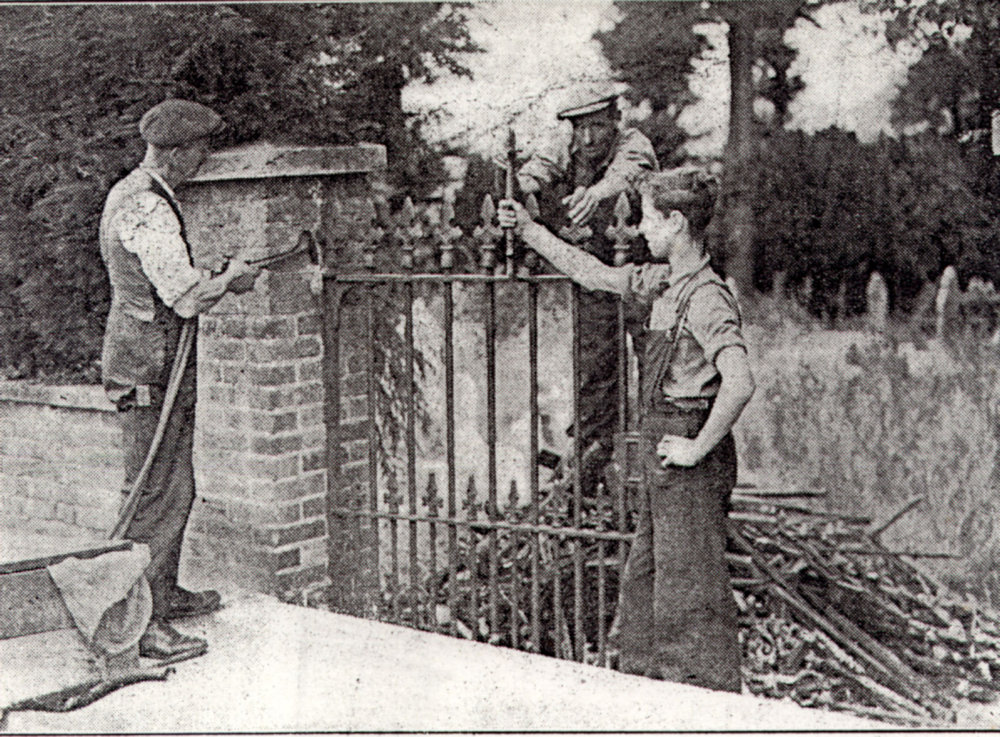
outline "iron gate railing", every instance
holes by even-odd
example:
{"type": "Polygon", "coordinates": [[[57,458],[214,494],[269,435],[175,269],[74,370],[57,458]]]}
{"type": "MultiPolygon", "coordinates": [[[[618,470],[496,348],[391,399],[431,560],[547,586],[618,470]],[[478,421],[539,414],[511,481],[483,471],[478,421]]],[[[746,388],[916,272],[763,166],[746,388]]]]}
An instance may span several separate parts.
{"type": "MultiPolygon", "coordinates": [[[[575,433],[567,476],[542,488],[539,471],[539,294],[544,289],[568,289],[572,328],[573,419],[580,416],[580,289],[563,276],[544,272],[533,252],[517,256],[509,239],[501,266],[496,252],[504,234],[494,223],[496,209],[489,195],[482,201],[481,220],[470,240],[451,224],[452,210],[446,203],[435,222],[422,222],[409,199],[385,228],[376,226],[354,270],[324,270],[329,504],[331,567],[342,610],[508,646],[604,665],[612,664],[607,637],[629,542],[629,488],[638,478],[626,468],[616,483],[600,487],[594,497],[585,498],[580,483],[583,450],[579,431],[575,433]],[[497,470],[497,288],[501,285],[520,288],[528,321],[528,504],[518,504],[515,488],[502,507],[497,470]],[[482,289],[485,354],[487,468],[485,504],[480,505],[474,479],[458,479],[456,470],[455,286],[482,289]],[[417,348],[414,335],[414,307],[417,290],[440,290],[443,301],[444,427],[445,465],[443,492],[433,472],[423,484],[417,477],[417,348]],[[401,375],[393,386],[400,406],[405,488],[400,495],[395,474],[385,472],[386,440],[379,420],[385,349],[376,338],[390,292],[402,302],[401,375]],[[341,361],[347,334],[355,351],[362,343],[365,411],[361,421],[347,422],[341,361]],[[402,255],[399,271],[379,270],[375,252],[386,237],[396,240],[402,255]],[[478,255],[479,273],[458,273],[455,252],[478,255]],[[440,270],[417,270],[415,253],[439,262],[440,270]]],[[[629,363],[624,305],[618,302],[618,431],[625,434],[629,427],[629,363]]],[[[624,264],[637,231],[627,225],[629,202],[621,196],[606,235],[615,242],[615,263],[624,264]]]]}

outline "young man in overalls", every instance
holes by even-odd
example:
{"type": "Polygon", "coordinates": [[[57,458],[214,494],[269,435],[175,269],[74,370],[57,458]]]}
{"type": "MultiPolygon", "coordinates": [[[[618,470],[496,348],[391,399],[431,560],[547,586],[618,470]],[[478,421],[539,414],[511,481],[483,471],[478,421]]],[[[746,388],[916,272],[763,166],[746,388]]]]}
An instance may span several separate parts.
{"type": "Polygon", "coordinates": [[[621,587],[619,630],[622,669],[627,672],[735,692],[740,691],[740,655],[737,637],[737,614],[724,557],[728,500],[736,480],[736,453],[730,430],[754,391],[737,303],[727,286],[709,266],[703,235],[714,210],[717,188],[716,180],[698,168],[685,168],[654,175],[641,187],[642,207],[640,230],[646,239],[654,261],[643,265],[610,266],[564,242],[532,220],[520,204],[507,200],[500,205],[500,225],[514,229],[528,245],[584,288],[614,293],[652,306],[644,340],[641,430],[650,445],[648,492],[640,502],[640,518],[621,587]]]}

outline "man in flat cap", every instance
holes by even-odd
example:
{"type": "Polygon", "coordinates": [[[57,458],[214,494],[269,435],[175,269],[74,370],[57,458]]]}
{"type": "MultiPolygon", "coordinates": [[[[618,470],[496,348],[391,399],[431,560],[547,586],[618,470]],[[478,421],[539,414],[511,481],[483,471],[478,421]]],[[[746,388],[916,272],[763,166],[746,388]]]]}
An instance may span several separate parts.
{"type": "MultiPolygon", "coordinates": [[[[621,129],[616,93],[610,84],[575,88],[556,118],[572,123],[572,137],[568,152],[564,147],[535,153],[516,175],[522,193],[538,195],[542,222],[567,240],[607,264],[614,264],[614,246],[605,233],[612,220],[615,203],[622,192],[630,198],[633,225],[640,212],[637,186],[659,167],[651,141],[633,128],[621,129]]],[[[580,396],[580,441],[583,452],[583,493],[592,494],[602,470],[610,459],[618,412],[617,341],[617,298],[605,293],[582,292],[580,300],[581,377],[580,396]]],[[[644,261],[644,248],[628,255],[630,261],[644,261]]],[[[630,330],[638,340],[639,331],[632,329],[631,322],[641,323],[641,318],[630,315],[630,330]]]]}
{"type": "MultiPolygon", "coordinates": [[[[168,99],[149,110],[140,121],[139,130],[148,147],[142,163],[109,191],[100,224],[100,247],[113,291],[102,350],[103,387],[117,407],[123,430],[127,488],[133,484],[143,466],[157,426],[183,323],[206,311],[228,293],[249,291],[260,269],[236,257],[219,276],[193,266],[182,217],[173,187],[194,175],[208,154],[210,137],[224,126],[221,117],[209,108],[191,101],[168,99]]],[[[221,605],[217,591],[189,592],[176,584],[182,538],[195,495],[192,455],[196,392],[195,350],[191,350],[160,446],[138,500],[137,511],[125,531],[125,538],[149,545],[152,560],[146,572],[153,598],[152,620],[140,643],[141,656],[161,659],[204,649],[205,640],[184,635],[169,624],[169,620],[213,611],[221,605]]]]}

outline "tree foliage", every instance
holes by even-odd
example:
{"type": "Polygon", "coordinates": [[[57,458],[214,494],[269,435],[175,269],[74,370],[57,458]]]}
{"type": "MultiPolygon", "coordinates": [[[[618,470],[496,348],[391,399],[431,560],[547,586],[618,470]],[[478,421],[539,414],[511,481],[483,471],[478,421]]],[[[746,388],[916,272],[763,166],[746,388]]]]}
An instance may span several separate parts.
{"type": "Polygon", "coordinates": [[[835,316],[863,311],[865,287],[871,271],[879,271],[886,281],[894,308],[904,311],[911,308],[922,286],[938,277],[945,266],[954,263],[964,281],[974,275],[992,279],[999,271],[990,200],[977,192],[973,176],[964,164],[961,146],[930,133],[896,139],[883,137],[870,144],[861,144],[854,134],[833,128],[811,135],[798,131],[775,132],[762,142],[757,178],[752,183],[759,196],[755,198],[755,280],[761,290],[769,287],[776,272],[785,272],[787,285],[800,294],[813,314],[835,316]]]}
{"type": "Polygon", "coordinates": [[[233,5],[0,5],[0,246],[0,364],[26,375],[57,371],[93,374],[109,297],[97,242],[97,224],[104,195],[142,156],[135,123],[144,111],[168,95],[197,100],[217,109],[230,124],[225,134],[228,144],[262,139],[312,144],[372,141],[388,145],[392,183],[419,192],[436,170],[438,156],[419,140],[419,121],[409,120],[401,108],[400,91],[411,79],[430,80],[440,73],[467,74],[459,54],[476,50],[465,29],[464,7],[438,3],[323,4],[319,5],[250,3],[233,5]]]}

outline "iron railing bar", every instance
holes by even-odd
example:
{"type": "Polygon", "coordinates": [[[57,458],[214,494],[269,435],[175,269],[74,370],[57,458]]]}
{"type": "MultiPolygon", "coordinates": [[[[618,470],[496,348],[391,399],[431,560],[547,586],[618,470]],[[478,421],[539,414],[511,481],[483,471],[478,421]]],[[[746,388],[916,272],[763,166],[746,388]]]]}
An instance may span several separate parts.
{"type": "MultiPolygon", "coordinates": [[[[377,387],[375,379],[375,353],[377,345],[375,311],[375,285],[371,284],[366,290],[366,318],[367,334],[370,345],[366,353],[366,387],[368,458],[368,497],[369,509],[373,512],[378,512],[378,448],[377,425],[377,387]]],[[[376,582],[380,579],[380,538],[379,519],[372,519],[372,532],[376,582]]]]}
{"type": "Polygon", "coordinates": [[[598,661],[599,665],[606,667],[607,645],[606,620],[606,591],[607,587],[605,559],[605,544],[604,540],[597,540],[598,568],[598,661]]]}
{"type": "MultiPolygon", "coordinates": [[[[453,336],[454,306],[453,283],[446,283],[444,294],[445,348],[444,353],[445,373],[446,419],[445,433],[446,441],[447,491],[447,505],[448,515],[451,519],[457,516],[457,508],[455,436],[454,355],[453,336]]],[[[457,613],[457,526],[448,525],[448,601],[453,631],[457,631],[456,621],[457,613]]]]}
{"type": "MultiPolygon", "coordinates": [[[[563,642],[562,638],[564,626],[564,614],[562,602],[562,594],[561,567],[556,563],[553,567],[553,601],[554,615],[553,619],[554,623],[554,647],[555,657],[564,659],[563,642]]],[[[558,561],[558,543],[553,555],[554,561],[558,561]]]]}
{"type": "MultiPolygon", "coordinates": [[[[497,469],[496,446],[497,442],[496,413],[496,294],[495,281],[486,282],[487,299],[486,322],[486,347],[487,433],[488,461],[487,518],[494,522],[497,518],[497,469]]],[[[491,528],[489,532],[489,620],[491,636],[497,635],[499,627],[498,587],[498,549],[496,528],[491,528]]]]}
{"type": "MultiPolygon", "coordinates": [[[[413,317],[414,311],[414,294],[412,281],[403,284],[406,312],[406,319],[404,331],[404,355],[405,389],[404,404],[407,458],[407,497],[411,514],[417,514],[417,497],[415,419],[415,361],[413,317]]],[[[417,524],[414,520],[409,525],[408,545],[409,555],[409,583],[412,590],[418,589],[418,567],[417,524]]]]}
{"type": "Polygon", "coordinates": [[[332,510],[337,515],[375,517],[382,519],[392,519],[404,522],[433,522],[458,528],[469,528],[475,531],[504,530],[525,534],[549,535],[560,538],[584,538],[592,540],[623,541],[631,541],[635,534],[608,530],[604,531],[586,528],[562,527],[538,524],[513,523],[502,520],[479,519],[474,516],[470,519],[434,517],[428,515],[385,512],[370,512],[366,510],[346,507],[337,507],[332,510]]]}
{"type": "MultiPolygon", "coordinates": [[[[470,615],[475,637],[479,629],[478,564],[478,550],[476,530],[471,523],[476,522],[478,515],[476,506],[477,502],[474,477],[470,477],[466,497],[468,505],[468,518],[465,520],[469,539],[467,564],[469,573],[470,591],[470,615]]],[[[460,521],[453,519],[449,521],[456,530],[460,521]]]]}
{"type": "MultiPolygon", "coordinates": [[[[572,360],[573,406],[574,427],[573,444],[575,481],[573,487],[573,526],[579,528],[582,522],[582,455],[583,451],[581,411],[580,406],[581,376],[580,287],[574,282],[571,287],[572,360]]],[[[582,550],[577,540],[570,541],[574,565],[573,584],[575,656],[577,660],[582,662],[584,658],[584,649],[582,599],[582,587],[583,565],[582,550]]]]}
{"type": "Polygon", "coordinates": [[[536,274],[532,275],[518,274],[509,277],[501,275],[481,274],[413,273],[415,274],[395,273],[365,274],[361,273],[351,274],[339,274],[332,272],[325,272],[322,278],[346,284],[359,283],[430,282],[447,283],[510,283],[514,282],[537,283],[569,283],[569,277],[557,274],[536,274]]]}
{"type": "MultiPolygon", "coordinates": [[[[538,355],[538,282],[530,282],[527,287],[528,297],[528,306],[529,394],[529,421],[530,425],[529,444],[530,520],[532,525],[538,525],[540,514],[540,498],[538,459],[539,450],[538,355]]],[[[530,561],[531,571],[530,590],[531,644],[534,652],[540,652],[540,620],[541,616],[540,595],[540,563],[539,559],[540,539],[538,534],[533,534],[530,541],[530,561]]]]}

